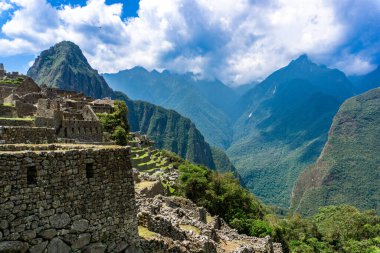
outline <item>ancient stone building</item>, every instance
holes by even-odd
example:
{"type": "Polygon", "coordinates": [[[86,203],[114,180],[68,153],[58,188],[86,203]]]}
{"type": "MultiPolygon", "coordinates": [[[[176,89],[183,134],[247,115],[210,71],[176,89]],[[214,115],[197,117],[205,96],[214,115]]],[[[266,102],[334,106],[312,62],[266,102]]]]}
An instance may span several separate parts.
{"type": "Polygon", "coordinates": [[[52,140],[62,142],[96,142],[100,143],[105,141],[102,128],[96,113],[113,113],[113,101],[109,99],[99,100],[93,101],[93,99],[85,96],[81,93],[44,87],[40,88],[31,78],[28,77],[23,80],[21,84],[0,84],[0,118],[4,118],[1,122],[0,126],[8,126],[3,132],[13,133],[16,131],[10,129],[13,125],[21,132],[12,140],[7,135],[3,134],[0,142],[7,143],[14,143],[20,137],[26,137],[24,143],[40,143],[49,142],[52,140]],[[27,126],[34,128],[27,130],[22,128],[25,124],[25,118],[31,119],[32,124],[27,126]],[[42,132],[48,132],[48,138],[42,139],[38,138],[42,132]],[[34,131],[36,134],[29,137],[24,135],[24,133],[34,131]],[[55,134],[55,138],[50,138],[51,131],[55,134]],[[9,122],[5,122],[5,117],[9,122]]]}
{"type": "Polygon", "coordinates": [[[105,252],[119,252],[138,243],[137,218],[134,191],[134,185],[128,147],[79,145],[65,145],[4,145],[0,147],[0,252],[43,252],[46,248],[48,253],[61,252],[105,252]]]}

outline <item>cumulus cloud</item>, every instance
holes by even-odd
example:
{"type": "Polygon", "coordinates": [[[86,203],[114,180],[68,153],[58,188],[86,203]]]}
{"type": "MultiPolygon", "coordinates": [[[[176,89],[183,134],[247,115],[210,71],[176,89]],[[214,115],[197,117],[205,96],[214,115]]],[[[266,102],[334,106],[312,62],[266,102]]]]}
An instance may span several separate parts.
{"type": "Polygon", "coordinates": [[[173,71],[184,72],[192,71],[206,77],[215,77],[233,86],[264,78],[273,71],[285,65],[292,59],[305,52],[321,63],[341,68],[351,74],[363,73],[372,69],[378,61],[380,36],[374,24],[379,24],[380,6],[378,0],[345,0],[339,1],[327,0],[267,0],[141,0],[137,18],[121,19],[122,4],[107,5],[104,0],[88,0],[84,6],[64,5],[56,9],[44,0],[8,0],[19,8],[13,12],[11,19],[2,28],[2,33],[8,37],[0,40],[0,54],[7,55],[22,53],[36,53],[62,40],[70,40],[76,43],[82,48],[90,63],[101,72],[114,72],[139,65],[151,69],[169,69],[173,71]]]}

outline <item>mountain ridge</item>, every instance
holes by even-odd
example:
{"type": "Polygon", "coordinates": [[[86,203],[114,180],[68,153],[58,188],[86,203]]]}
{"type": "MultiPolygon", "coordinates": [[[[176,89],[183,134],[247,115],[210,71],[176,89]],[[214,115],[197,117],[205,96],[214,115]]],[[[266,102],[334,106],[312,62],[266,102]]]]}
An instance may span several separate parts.
{"type": "Polygon", "coordinates": [[[142,100],[162,106],[166,108],[175,110],[192,120],[204,135],[207,141],[214,145],[224,149],[229,146],[232,139],[230,114],[232,113],[232,106],[237,100],[237,96],[232,89],[228,88],[224,84],[217,80],[203,80],[190,73],[184,74],[176,74],[166,70],[161,73],[154,70],[149,71],[141,67],[135,67],[131,69],[121,71],[115,74],[104,74],[103,76],[111,86],[129,94],[132,99],[142,100]]]}
{"type": "Polygon", "coordinates": [[[235,165],[245,185],[256,195],[260,197],[267,203],[277,205],[286,208],[290,206],[290,194],[297,177],[300,172],[317,158],[327,138],[327,133],[333,117],[344,99],[353,95],[351,88],[352,85],[342,72],[313,63],[305,54],[298,58],[269,76],[263,81],[245,93],[238,102],[237,108],[241,110],[238,114],[234,127],[233,144],[228,148],[227,153],[235,165]]]}

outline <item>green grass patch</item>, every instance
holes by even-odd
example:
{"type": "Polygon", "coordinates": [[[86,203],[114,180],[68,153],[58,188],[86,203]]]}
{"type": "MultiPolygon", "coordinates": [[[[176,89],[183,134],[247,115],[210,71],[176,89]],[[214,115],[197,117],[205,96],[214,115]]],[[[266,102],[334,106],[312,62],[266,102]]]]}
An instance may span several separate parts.
{"type": "Polygon", "coordinates": [[[142,226],[138,226],[138,229],[139,237],[146,239],[149,239],[158,237],[158,234],[149,230],[148,228],[142,226]]]}
{"type": "Polygon", "coordinates": [[[212,222],[214,219],[211,215],[207,215],[206,217],[206,221],[208,224],[212,222]]]}
{"type": "Polygon", "coordinates": [[[0,120],[12,120],[27,121],[32,121],[35,119],[30,117],[20,118],[10,118],[0,117],[0,120]]]}
{"type": "Polygon", "coordinates": [[[192,231],[196,234],[199,235],[201,234],[201,230],[198,228],[194,226],[190,225],[179,225],[179,227],[183,230],[188,231],[192,231]]]}

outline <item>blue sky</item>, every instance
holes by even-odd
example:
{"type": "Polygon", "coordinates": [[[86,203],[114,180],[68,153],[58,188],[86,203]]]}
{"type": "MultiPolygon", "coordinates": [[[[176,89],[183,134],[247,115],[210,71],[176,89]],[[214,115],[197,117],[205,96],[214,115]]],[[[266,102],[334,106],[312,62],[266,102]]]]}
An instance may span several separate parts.
{"type": "Polygon", "coordinates": [[[4,62],[9,70],[18,70],[24,73],[40,52],[63,40],[69,40],[79,45],[93,67],[102,72],[114,72],[140,65],[150,70],[155,69],[160,70],[167,69],[178,72],[194,72],[206,77],[217,78],[230,85],[239,85],[261,79],[300,55],[306,53],[316,62],[340,69],[350,75],[364,74],[376,68],[380,62],[380,0],[374,0],[214,0],[13,0],[0,0],[0,62],[4,62]]]}

